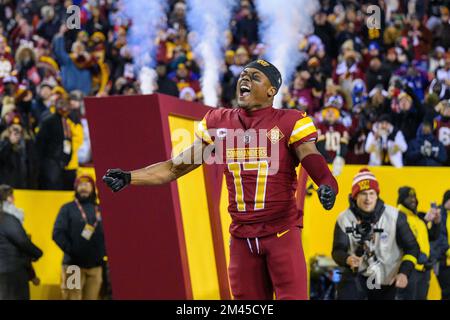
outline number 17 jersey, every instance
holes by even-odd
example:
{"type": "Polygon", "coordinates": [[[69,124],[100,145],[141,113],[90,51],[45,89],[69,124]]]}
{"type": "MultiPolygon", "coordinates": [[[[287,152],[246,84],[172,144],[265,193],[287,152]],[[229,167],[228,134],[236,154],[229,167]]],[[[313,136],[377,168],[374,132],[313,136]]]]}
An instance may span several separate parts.
{"type": "Polygon", "coordinates": [[[302,214],[297,208],[295,197],[297,186],[296,168],[299,162],[294,149],[302,143],[315,142],[317,138],[317,131],[311,119],[305,113],[294,110],[284,110],[267,107],[250,112],[240,108],[232,109],[214,109],[209,111],[198,125],[196,131],[196,136],[206,143],[214,146],[214,162],[223,164],[229,196],[229,203],[228,210],[232,219],[230,232],[233,236],[241,238],[252,238],[265,236],[286,230],[293,226],[300,226],[302,214]]]}

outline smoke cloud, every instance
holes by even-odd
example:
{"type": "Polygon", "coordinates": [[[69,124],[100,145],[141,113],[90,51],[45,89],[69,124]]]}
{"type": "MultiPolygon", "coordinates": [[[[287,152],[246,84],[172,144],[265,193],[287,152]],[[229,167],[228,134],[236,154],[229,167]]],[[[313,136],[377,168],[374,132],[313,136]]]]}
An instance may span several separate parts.
{"type": "MultiPolygon", "coordinates": [[[[313,31],[313,15],[319,8],[319,4],[317,0],[284,0],[281,5],[280,1],[268,0],[256,0],[255,5],[260,19],[259,32],[262,42],[266,45],[265,58],[276,66],[280,70],[283,80],[283,86],[289,83],[295,71],[296,66],[301,62],[302,56],[299,50],[299,45],[303,37],[313,31]]],[[[274,107],[279,108],[281,107],[282,94],[280,93],[275,96],[274,107]]]]}
{"type": "Polygon", "coordinates": [[[168,5],[165,1],[147,0],[127,0],[122,2],[123,10],[128,17],[132,20],[132,25],[129,31],[127,40],[132,52],[134,64],[139,74],[139,79],[141,83],[141,92],[145,94],[154,93],[157,74],[154,70],[156,63],[155,59],[156,51],[156,40],[159,30],[165,30],[167,23],[167,18],[166,13],[168,9],[168,5]]]}
{"type": "Polygon", "coordinates": [[[190,44],[199,63],[202,71],[201,83],[202,93],[204,97],[204,103],[214,107],[218,106],[220,89],[220,75],[224,57],[225,32],[229,27],[232,9],[237,0],[187,0],[187,22],[191,30],[195,33],[195,37],[190,37],[190,44]]]}

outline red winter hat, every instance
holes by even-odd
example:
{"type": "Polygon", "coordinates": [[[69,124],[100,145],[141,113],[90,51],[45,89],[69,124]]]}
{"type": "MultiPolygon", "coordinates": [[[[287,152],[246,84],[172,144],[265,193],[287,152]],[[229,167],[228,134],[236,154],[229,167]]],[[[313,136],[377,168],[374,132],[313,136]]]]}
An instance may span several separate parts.
{"type": "Polygon", "coordinates": [[[355,198],[358,193],[362,191],[372,189],[376,191],[378,195],[380,191],[378,182],[376,178],[367,168],[363,168],[354,176],[352,184],[352,198],[355,198]]]}
{"type": "Polygon", "coordinates": [[[95,189],[95,184],[94,179],[90,176],[86,174],[85,174],[76,178],[75,182],[74,183],[74,189],[76,190],[79,184],[79,183],[84,182],[89,182],[92,186],[94,191],[95,189]]]}

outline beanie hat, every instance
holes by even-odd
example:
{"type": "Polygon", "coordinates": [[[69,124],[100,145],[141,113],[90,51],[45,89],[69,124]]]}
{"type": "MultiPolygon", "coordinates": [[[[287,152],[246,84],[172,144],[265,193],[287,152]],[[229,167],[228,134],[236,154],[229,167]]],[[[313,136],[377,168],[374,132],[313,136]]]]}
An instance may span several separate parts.
{"type": "Polygon", "coordinates": [[[258,59],[258,60],[253,61],[246,65],[244,68],[253,68],[257,69],[266,75],[270,82],[272,86],[274,86],[278,91],[281,86],[282,82],[281,72],[280,74],[280,72],[274,65],[267,61],[262,59],[258,59]]]}
{"type": "Polygon", "coordinates": [[[376,178],[367,168],[363,168],[354,176],[352,184],[352,193],[351,195],[353,199],[355,198],[358,193],[362,191],[371,189],[375,190],[378,194],[380,193],[379,186],[378,182],[376,178]]]}
{"type": "Polygon", "coordinates": [[[84,174],[86,175],[82,175],[78,177],[77,177],[74,183],[74,189],[76,190],[78,186],[81,182],[89,182],[92,186],[94,191],[95,189],[95,183],[92,177],[88,175],[84,174]]]}
{"type": "Polygon", "coordinates": [[[415,191],[412,187],[404,186],[405,187],[400,187],[398,190],[398,195],[397,204],[404,204],[405,199],[409,197],[410,195],[414,195],[415,197],[415,191]]]}

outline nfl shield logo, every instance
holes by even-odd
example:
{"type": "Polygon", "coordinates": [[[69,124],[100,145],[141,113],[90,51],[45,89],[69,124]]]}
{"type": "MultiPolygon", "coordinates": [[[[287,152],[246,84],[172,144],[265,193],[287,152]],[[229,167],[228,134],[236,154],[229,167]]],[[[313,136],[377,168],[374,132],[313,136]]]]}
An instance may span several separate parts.
{"type": "Polygon", "coordinates": [[[244,137],[244,142],[245,144],[249,144],[251,140],[251,136],[247,134],[245,134],[244,137]]]}

